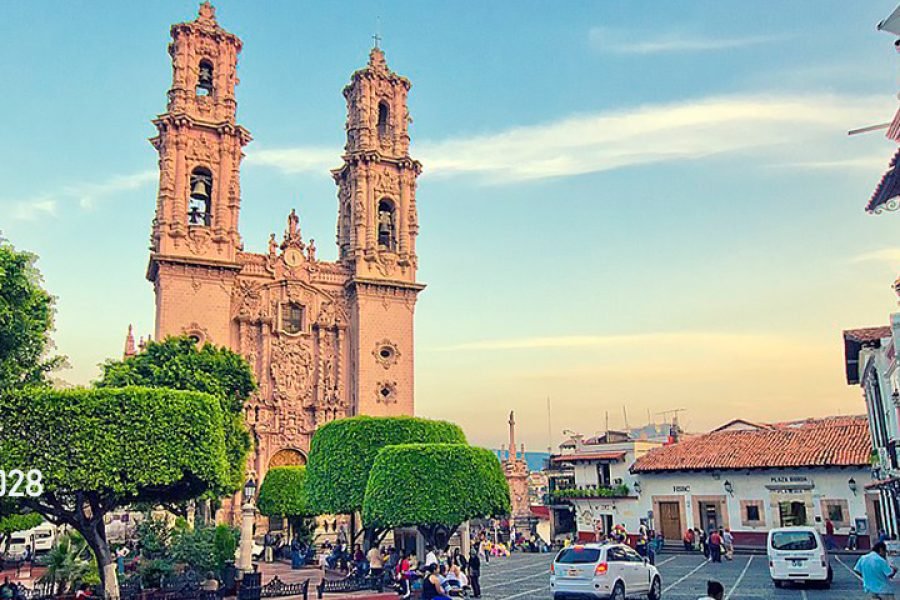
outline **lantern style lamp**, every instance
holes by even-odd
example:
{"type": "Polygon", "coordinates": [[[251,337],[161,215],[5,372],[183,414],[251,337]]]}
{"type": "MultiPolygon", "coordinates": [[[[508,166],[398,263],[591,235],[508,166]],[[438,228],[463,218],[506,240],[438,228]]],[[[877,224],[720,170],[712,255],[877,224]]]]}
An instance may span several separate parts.
{"type": "Polygon", "coordinates": [[[728,480],[726,480],[723,485],[725,490],[729,495],[733,496],[734,494],[734,487],[732,483],[728,480]]]}
{"type": "Polygon", "coordinates": [[[639,481],[635,481],[633,485],[634,490],[639,496],[641,493],[641,485],[639,481]]]}
{"type": "Polygon", "coordinates": [[[251,502],[255,497],[257,486],[255,481],[252,477],[245,483],[243,493],[245,502],[251,502]]]}
{"type": "Polygon", "coordinates": [[[848,486],[851,491],[854,495],[856,495],[858,490],[858,485],[855,479],[851,477],[848,482],[848,486]]]}

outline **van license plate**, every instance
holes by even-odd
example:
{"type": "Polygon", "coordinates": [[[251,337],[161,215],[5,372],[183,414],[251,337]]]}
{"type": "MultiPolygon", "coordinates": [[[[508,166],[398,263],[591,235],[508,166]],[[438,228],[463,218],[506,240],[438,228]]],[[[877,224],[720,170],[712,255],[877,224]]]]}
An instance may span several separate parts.
{"type": "Polygon", "coordinates": [[[794,567],[802,567],[803,565],[803,560],[795,559],[791,561],[791,565],[794,567]]]}

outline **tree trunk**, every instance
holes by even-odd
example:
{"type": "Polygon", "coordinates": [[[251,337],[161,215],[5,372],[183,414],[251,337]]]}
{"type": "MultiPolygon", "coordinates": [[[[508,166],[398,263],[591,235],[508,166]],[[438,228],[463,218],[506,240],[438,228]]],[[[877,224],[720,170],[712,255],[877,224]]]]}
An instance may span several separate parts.
{"type": "Polygon", "coordinates": [[[106,538],[105,525],[102,517],[95,519],[86,527],[78,529],[83,536],[96,557],[98,569],[106,600],[118,600],[119,594],[116,565],[108,546],[106,538]]]}

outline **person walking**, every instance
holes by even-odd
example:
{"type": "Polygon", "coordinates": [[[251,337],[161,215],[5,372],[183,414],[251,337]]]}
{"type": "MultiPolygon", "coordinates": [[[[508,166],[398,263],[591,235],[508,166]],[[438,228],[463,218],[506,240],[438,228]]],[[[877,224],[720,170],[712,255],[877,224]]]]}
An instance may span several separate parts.
{"type": "Polygon", "coordinates": [[[860,558],[854,567],[853,571],[862,577],[863,591],[868,594],[871,600],[891,600],[895,599],[893,586],[891,579],[897,574],[897,569],[891,566],[886,559],[886,546],[884,542],[876,542],[870,552],[860,558]]]}
{"type": "Polygon", "coordinates": [[[851,527],[847,540],[846,550],[857,550],[858,541],[858,537],[857,532],[855,527],[851,527]]]}
{"type": "Polygon", "coordinates": [[[724,552],[725,558],[728,560],[733,560],[734,552],[734,540],[733,535],[730,531],[730,528],[725,528],[721,534],[722,538],[722,544],[724,552]]]}
{"type": "Polygon", "coordinates": [[[712,562],[721,563],[722,545],[722,539],[718,530],[713,529],[708,540],[708,545],[709,549],[708,556],[712,562]]]}
{"type": "Polygon", "coordinates": [[[299,535],[295,535],[291,543],[290,549],[291,551],[291,568],[295,570],[300,569],[302,565],[301,556],[301,546],[299,538],[299,535]]]}
{"type": "Polygon", "coordinates": [[[707,589],[706,596],[700,598],[699,600],[723,600],[724,596],[724,586],[720,582],[713,580],[709,580],[707,583],[707,589]]]}
{"type": "Polygon", "coordinates": [[[694,530],[689,528],[685,532],[683,539],[684,549],[687,551],[692,551],[694,548],[694,543],[695,539],[694,534],[694,530]]]}
{"type": "Polygon", "coordinates": [[[827,550],[833,550],[837,548],[834,538],[835,528],[833,523],[829,518],[825,518],[825,538],[824,542],[827,550]]]}
{"type": "Polygon", "coordinates": [[[470,551],[470,555],[468,563],[468,575],[474,598],[481,598],[480,577],[481,562],[477,551],[474,547],[470,551]]]}
{"type": "Polygon", "coordinates": [[[374,577],[379,577],[382,575],[384,568],[383,557],[381,552],[378,547],[373,545],[366,554],[366,558],[368,561],[370,574],[374,577]]]}
{"type": "Polygon", "coordinates": [[[699,549],[709,561],[710,558],[710,552],[707,540],[707,535],[705,531],[699,530],[697,537],[699,549]]]}

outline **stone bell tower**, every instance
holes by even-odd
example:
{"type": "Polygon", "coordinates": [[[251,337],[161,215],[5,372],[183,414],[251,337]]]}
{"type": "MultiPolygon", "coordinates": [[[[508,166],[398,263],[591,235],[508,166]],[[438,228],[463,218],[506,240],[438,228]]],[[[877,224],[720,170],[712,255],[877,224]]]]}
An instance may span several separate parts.
{"type": "Polygon", "coordinates": [[[228,312],[231,286],[238,268],[236,256],[241,247],[238,223],[240,204],[239,170],[243,148],[251,139],[249,132],[237,124],[235,95],[237,56],[241,49],[241,41],[218,25],[213,6],[204,1],[195,20],[171,26],[169,50],[173,71],[172,85],[168,93],[167,111],[153,120],[159,134],[150,141],[159,154],[159,188],[151,239],[151,252],[147,278],[154,283],[157,300],[156,338],[190,332],[192,324],[202,324],[203,338],[221,344],[228,344],[228,312]],[[191,302],[203,286],[204,303],[191,302]],[[213,281],[220,285],[206,285],[213,281]]]}
{"type": "Polygon", "coordinates": [[[377,46],[371,50],[368,65],[354,73],[343,91],[348,110],[344,164],[332,173],[338,188],[339,211],[337,234],[340,261],[352,275],[347,287],[351,308],[352,360],[357,366],[351,386],[358,413],[374,415],[413,414],[413,314],[417,295],[425,286],[416,282],[417,258],[415,244],[418,228],[416,204],[416,180],[421,171],[421,164],[409,156],[409,114],[406,101],[411,82],[388,69],[383,51],[377,46]]]}

